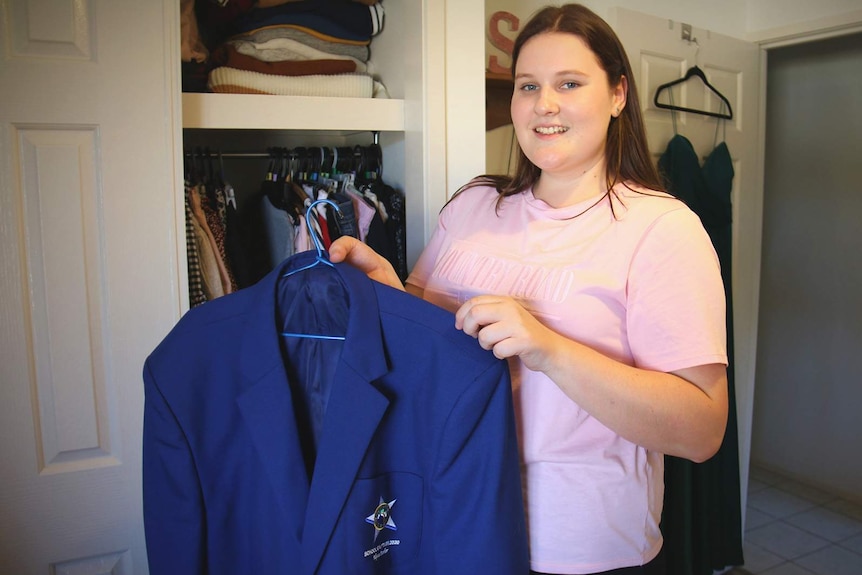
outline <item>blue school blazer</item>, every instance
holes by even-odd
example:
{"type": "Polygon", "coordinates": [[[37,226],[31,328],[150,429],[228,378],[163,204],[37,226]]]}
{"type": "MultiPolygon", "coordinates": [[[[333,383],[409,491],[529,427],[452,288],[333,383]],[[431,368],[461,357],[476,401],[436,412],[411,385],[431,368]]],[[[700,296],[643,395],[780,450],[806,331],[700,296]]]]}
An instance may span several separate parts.
{"type": "Polygon", "coordinates": [[[148,357],[144,367],[143,504],[150,574],[299,575],[399,574],[422,575],[528,574],[527,541],[508,366],[454,327],[454,315],[415,297],[373,281],[347,264],[323,264],[291,273],[315,262],[315,251],[293,255],[256,285],[190,310],[148,357]],[[344,336],[343,341],[281,335],[285,333],[344,336]]]}

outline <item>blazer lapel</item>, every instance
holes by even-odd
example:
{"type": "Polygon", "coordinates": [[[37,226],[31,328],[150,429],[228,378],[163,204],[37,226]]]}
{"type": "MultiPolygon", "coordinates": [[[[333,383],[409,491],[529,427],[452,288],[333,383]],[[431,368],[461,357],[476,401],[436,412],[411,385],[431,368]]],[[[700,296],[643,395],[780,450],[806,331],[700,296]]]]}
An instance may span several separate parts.
{"type": "Polygon", "coordinates": [[[388,371],[384,350],[376,293],[369,278],[347,265],[337,264],[336,269],[345,283],[350,295],[349,322],[345,340],[326,412],[309,494],[305,525],[302,537],[302,574],[312,574],[317,569],[350,491],[361,463],[375,432],[389,405],[389,399],[372,384],[388,371]]]}

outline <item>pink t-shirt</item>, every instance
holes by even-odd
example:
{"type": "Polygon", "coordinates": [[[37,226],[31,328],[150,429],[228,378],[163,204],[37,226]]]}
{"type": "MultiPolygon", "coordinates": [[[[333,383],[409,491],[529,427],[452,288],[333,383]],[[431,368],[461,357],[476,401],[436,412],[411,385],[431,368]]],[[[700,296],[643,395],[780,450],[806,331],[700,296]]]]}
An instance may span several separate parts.
{"type": "MultiPolygon", "coordinates": [[[[612,213],[609,201],[594,198],[577,205],[557,209],[534,197],[531,190],[506,198],[495,213],[496,190],[489,187],[470,188],[459,195],[441,211],[437,228],[407,281],[424,289],[424,298],[453,312],[468,299],[478,294],[503,294],[517,298],[535,317],[554,330],[628,365],[666,372],[704,364],[726,363],[725,300],[718,259],[699,218],[676,198],[650,191],[643,195],[618,184],[612,213]]],[[[544,374],[526,369],[517,358],[510,361],[522,460],[532,570],[550,573],[591,573],[647,563],[657,555],[663,542],[659,528],[663,497],[663,455],[638,446],[618,436],[579,407],[544,374]]]]}

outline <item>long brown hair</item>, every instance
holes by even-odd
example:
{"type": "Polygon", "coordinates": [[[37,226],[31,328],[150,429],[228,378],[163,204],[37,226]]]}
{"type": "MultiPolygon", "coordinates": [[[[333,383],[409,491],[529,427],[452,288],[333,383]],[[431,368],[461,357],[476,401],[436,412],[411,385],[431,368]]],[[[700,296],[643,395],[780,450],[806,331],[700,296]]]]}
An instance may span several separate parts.
{"type": "MultiPolygon", "coordinates": [[[[607,188],[609,194],[617,183],[633,183],[651,190],[662,190],[663,186],[656,167],[651,159],[646,138],[646,132],[633,73],[628,58],[620,40],[610,26],[594,12],[579,4],[568,4],[561,6],[548,6],[535,13],[525,25],[515,40],[512,55],[511,71],[513,80],[520,51],[528,40],[543,33],[559,32],[572,34],[582,39],[596,56],[601,67],[607,75],[610,87],[617,87],[624,76],[627,80],[627,93],[626,104],[618,117],[612,119],[608,128],[605,151],[607,188]]],[[[487,174],[480,176],[463,186],[461,190],[480,185],[490,185],[496,188],[502,197],[516,194],[533,186],[539,178],[541,170],[528,159],[519,145],[516,171],[513,176],[487,174]]]]}

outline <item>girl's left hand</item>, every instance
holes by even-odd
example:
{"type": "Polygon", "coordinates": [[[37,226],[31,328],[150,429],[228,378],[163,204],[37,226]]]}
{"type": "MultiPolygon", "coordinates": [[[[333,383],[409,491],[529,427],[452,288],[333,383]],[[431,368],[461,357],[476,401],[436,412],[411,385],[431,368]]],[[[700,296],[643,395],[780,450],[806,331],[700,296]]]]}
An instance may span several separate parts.
{"type": "Polygon", "coordinates": [[[516,300],[508,296],[482,295],[472,298],[463,304],[455,313],[456,327],[478,340],[483,349],[492,350],[496,357],[502,359],[515,356],[520,357],[526,367],[535,371],[544,371],[547,366],[554,343],[560,336],[542,324],[516,300]]]}

